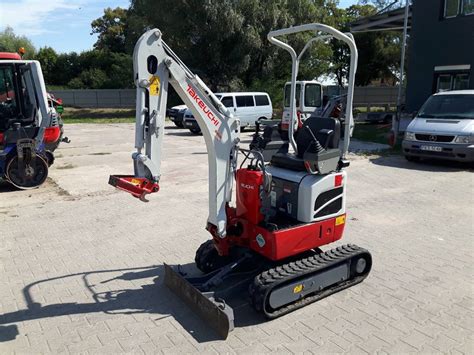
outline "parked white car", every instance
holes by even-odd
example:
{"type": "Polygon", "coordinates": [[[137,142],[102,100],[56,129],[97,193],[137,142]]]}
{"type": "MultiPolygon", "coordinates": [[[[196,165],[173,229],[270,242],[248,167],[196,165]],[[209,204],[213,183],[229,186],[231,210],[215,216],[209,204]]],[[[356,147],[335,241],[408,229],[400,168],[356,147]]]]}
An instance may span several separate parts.
{"type": "Polygon", "coordinates": [[[402,143],[403,152],[407,160],[412,161],[422,158],[435,158],[469,162],[474,162],[474,90],[463,90],[461,91],[452,91],[442,92],[432,95],[425,103],[409,125],[406,130],[404,139],[402,143]]]}
{"type": "MultiPolygon", "coordinates": [[[[272,102],[268,94],[264,92],[234,92],[232,93],[215,93],[216,97],[223,103],[223,105],[230,109],[233,114],[240,119],[241,128],[248,127],[254,127],[256,122],[260,120],[268,120],[272,118],[273,112],[272,102]]],[[[201,131],[198,124],[190,110],[186,110],[184,114],[184,127],[188,128],[193,134],[199,134],[201,131]]]]}

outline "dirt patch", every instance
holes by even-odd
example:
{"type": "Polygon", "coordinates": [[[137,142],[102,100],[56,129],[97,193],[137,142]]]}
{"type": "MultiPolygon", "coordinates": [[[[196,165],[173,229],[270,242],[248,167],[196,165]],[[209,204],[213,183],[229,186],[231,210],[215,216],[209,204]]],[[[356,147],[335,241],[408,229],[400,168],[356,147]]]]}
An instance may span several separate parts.
{"type": "Polygon", "coordinates": [[[49,177],[48,177],[46,181],[47,184],[53,188],[57,195],[62,196],[72,197],[72,195],[66,190],[60,187],[54,180],[49,177]]]}
{"type": "Polygon", "coordinates": [[[76,168],[74,167],[77,167],[72,164],[67,164],[65,165],[56,167],[56,169],[62,170],[71,169],[76,168]]]}

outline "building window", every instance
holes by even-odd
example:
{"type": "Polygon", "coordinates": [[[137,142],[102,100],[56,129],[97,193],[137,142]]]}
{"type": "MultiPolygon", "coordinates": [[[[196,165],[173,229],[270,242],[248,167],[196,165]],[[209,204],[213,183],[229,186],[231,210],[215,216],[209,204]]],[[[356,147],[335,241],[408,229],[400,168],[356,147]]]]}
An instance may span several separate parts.
{"type": "Polygon", "coordinates": [[[440,92],[454,90],[464,90],[469,88],[469,73],[444,73],[442,74],[437,74],[436,87],[436,92],[440,92]]]}
{"type": "Polygon", "coordinates": [[[445,10],[444,17],[447,18],[456,16],[459,14],[459,10],[460,0],[445,0],[445,10]]]}
{"type": "Polygon", "coordinates": [[[474,14],[474,0],[463,0],[463,9],[462,13],[465,15],[467,15],[474,14]]]}
{"type": "Polygon", "coordinates": [[[474,0],[445,0],[444,13],[444,17],[447,18],[455,17],[461,14],[466,15],[474,14],[474,0]]]}
{"type": "Polygon", "coordinates": [[[437,92],[440,92],[447,91],[451,90],[452,84],[452,76],[449,74],[442,74],[444,75],[439,75],[438,80],[437,88],[437,92]]]}
{"type": "Polygon", "coordinates": [[[461,74],[456,74],[454,77],[453,89],[456,90],[464,90],[469,88],[469,74],[465,73],[461,74]]]}

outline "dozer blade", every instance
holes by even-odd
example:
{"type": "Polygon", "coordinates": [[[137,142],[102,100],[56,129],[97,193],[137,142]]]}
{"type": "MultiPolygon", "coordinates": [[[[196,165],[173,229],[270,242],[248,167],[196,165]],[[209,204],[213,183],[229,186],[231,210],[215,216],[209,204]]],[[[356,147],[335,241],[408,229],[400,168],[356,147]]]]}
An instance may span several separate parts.
{"type": "Polygon", "coordinates": [[[218,333],[221,338],[225,340],[230,332],[234,329],[234,316],[233,309],[222,301],[215,299],[212,292],[202,292],[194,286],[185,278],[168,265],[164,263],[165,271],[164,281],[166,286],[176,294],[201,318],[212,328],[218,333]]]}

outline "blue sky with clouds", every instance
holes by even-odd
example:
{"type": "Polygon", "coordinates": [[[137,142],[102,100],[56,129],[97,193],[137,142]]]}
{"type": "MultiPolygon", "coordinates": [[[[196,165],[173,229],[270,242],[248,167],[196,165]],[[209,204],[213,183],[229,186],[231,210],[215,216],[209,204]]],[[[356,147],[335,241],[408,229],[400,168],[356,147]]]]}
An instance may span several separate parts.
{"type": "MultiPolygon", "coordinates": [[[[0,31],[7,26],[11,26],[16,34],[25,35],[32,40],[36,47],[50,46],[59,52],[81,51],[91,49],[96,40],[96,35],[90,36],[91,29],[90,25],[91,21],[101,16],[105,7],[128,7],[130,0],[13,0],[0,0],[0,31]]],[[[358,2],[357,0],[340,0],[340,7],[346,7],[358,2]]]]}

